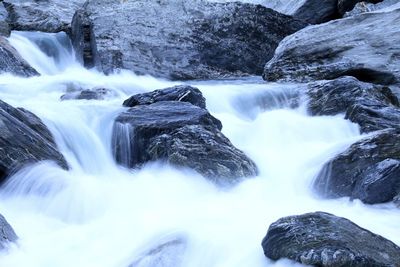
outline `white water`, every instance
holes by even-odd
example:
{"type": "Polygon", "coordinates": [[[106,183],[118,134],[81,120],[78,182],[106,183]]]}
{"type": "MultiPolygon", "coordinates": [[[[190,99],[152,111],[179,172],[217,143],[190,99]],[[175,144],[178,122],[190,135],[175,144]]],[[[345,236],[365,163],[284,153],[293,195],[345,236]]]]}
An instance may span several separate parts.
{"type": "Polygon", "coordinates": [[[18,50],[27,49],[31,52],[24,55],[28,62],[40,67],[41,76],[27,79],[4,75],[0,75],[0,98],[13,105],[27,108],[42,118],[55,135],[58,145],[72,169],[67,172],[47,162],[28,167],[10,179],[8,184],[1,189],[0,211],[14,228],[20,239],[17,244],[11,244],[9,250],[0,254],[0,267],[126,267],[146,249],[171,236],[185,236],[189,242],[184,254],[182,267],[237,267],[296,266],[290,261],[271,262],[264,257],[260,243],[271,223],[284,216],[316,211],[324,211],[348,218],[361,226],[390,239],[400,246],[400,212],[391,204],[370,206],[346,198],[337,200],[322,200],[314,195],[310,187],[313,178],[324,162],[360,138],[357,126],[344,120],[343,116],[327,117],[309,117],[303,107],[292,109],[285,107],[283,95],[291,95],[300,85],[266,84],[259,79],[195,82],[191,83],[201,89],[207,100],[208,109],[225,125],[223,131],[235,145],[247,153],[260,168],[260,176],[245,181],[231,189],[219,189],[199,175],[189,170],[177,170],[172,167],[153,163],[141,170],[129,171],[117,166],[112,159],[111,146],[111,131],[113,120],[123,109],[120,104],[132,94],[170,86],[177,83],[146,77],[139,77],[128,72],[107,76],[82,68],[75,63],[53,66],[51,61],[43,61],[46,57],[20,34],[12,34],[11,41],[18,50]],[[114,90],[116,95],[104,101],[59,101],[61,94],[79,88],[105,87],[114,90]]]}

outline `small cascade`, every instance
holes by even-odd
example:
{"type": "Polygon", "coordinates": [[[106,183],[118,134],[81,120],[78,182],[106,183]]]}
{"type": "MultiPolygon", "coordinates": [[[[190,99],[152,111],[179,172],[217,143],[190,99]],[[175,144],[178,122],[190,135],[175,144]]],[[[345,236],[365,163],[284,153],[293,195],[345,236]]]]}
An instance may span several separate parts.
{"type": "Polygon", "coordinates": [[[117,162],[123,166],[128,167],[132,167],[133,163],[132,157],[134,148],[133,135],[133,130],[131,125],[127,123],[114,122],[112,138],[112,148],[114,156],[117,162]]]}
{"type": "Polygon", "coordinates": [[[79,64],[76,59],[75,54],[70,40],[65,32],[53,33],[34,32],[12,31],[9,41],[13,47],[17,49],[17,50],[26,61],[42,75],[52,75],[60,73],[64,71],[68,68],[79,66],[79,64]]]}

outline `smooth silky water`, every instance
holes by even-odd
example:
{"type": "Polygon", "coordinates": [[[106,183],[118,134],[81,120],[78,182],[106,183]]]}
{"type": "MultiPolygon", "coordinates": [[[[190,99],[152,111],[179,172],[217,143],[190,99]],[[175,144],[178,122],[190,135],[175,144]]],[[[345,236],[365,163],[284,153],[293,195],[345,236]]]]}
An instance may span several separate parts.
{"type": "Polygon", "coordinates": [[[265,258],[260,243],[271,223],[284,216],[301,214],[306,212],[323,211],[348,218],[361,226],[385,237],[400,245],[400,212],[391,204],[371,206],[347,199],[323,200],[314,194],[311,187],[313,179],[327,160],[361,138],[357,125],[345,120],[343,116],[312,117],[307,114],[302,96],[299,106],[294,101],[303,85],[265,83],[259,77],[235,80],[187,82],[201,89],[207,100],[207,107],[213,115],[222,121],[224,134],[239,148],[255,161],[259,168],[260,176],[243,181],[233,188],[219,188],[191,170],[179,169],[159,163],[151,163],[139,170],[127,170],[117,165],[112,157],[111,141],[113,122],[116,116],[123,111],[122,102],[131,95],[181,83],[140,76],[127,72],[106,76],[94,70],[86,70],[76,62],[67,38],[54,34],[13,32],[9,41],[42,75],[37,77],[19,78],[6,74],[0,75],[0,98],[13,106],[26,108],[41,117],[55,137],[58,146],[72,168],[66,172],[49,161],[26,167],[9,179],[0,192],[0,211],[14,228],[19,237],[17,244],[10,244],[9,249],[0,253],[0,267],[126,267],[146,250],[169,238],[184,237],[188,243],[183,255],[182,267],[300,266],[288,260],[273,262],[265,258]],[[80,89],[101,88],[111,89],[114,93],[104,101],[77,100],[59,101],[62,94],[80,89]]]}

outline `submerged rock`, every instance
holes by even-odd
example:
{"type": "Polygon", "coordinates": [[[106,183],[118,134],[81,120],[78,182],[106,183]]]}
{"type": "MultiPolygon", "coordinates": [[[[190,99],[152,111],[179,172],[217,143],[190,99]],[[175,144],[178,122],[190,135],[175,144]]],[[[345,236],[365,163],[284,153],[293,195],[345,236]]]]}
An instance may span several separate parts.
{"type": "Polygon", "coordinates": [[[36,75],[40,74],[28,64],[19,54],[9,43],[6,39],[0,36],[0,73],[10,73],[15,75],[27,77],[36,75]]]}
{"type": "Polygon", "coordinates": [[[4,182],[7,176],[20,169],[26,164],[46,160],[52,160],[65,169],[69,168],[63,156],[58,150],[53,138],[50,132],[40,119],[32,113],[23,109],[17,109],[0,100],[0,183],[4,182]]]}
{"type": "Polygon", "coordinates": [[[346,75],[355,77],[362,81],[386,85],[400,83],[400,77],[400,41],[400,27],[393,27],[393,25],[400,25],[400,9],[389,12],[381,13],[367,13],[345,19],[337,20],[323,24],[308,27],[284,39],[279,45],[274,56],[265,66],[263,78],[268,81],[284,80],[305,82],[315,80],[332,79],[346,75]]]}
{"type": "Polygon", "coordinates": [[[297,216],[291,216],[280,219],[272,224],[269,228],[267,234],[262,242],[264,253],[267,257],[273,260],[278,260],[283,258],[287,258],[303,264],[324,267],[337,267],[341,266],[352,267],[379,266],[397,266],[400,261],[400,248],[392,242],[363,228],[344,218],[338,217],[328,213],[320,212],[316,212],[297,216]]]}
{"type": "Polygon", "coordinates": [[[128,99],[124,101],[123,105],[127,107],[133,107],[139,105],[146,105],[162,101],[176,101],[187,102],[192,104],[201,108],[206,108],[206,101],[199,89],[197,88],[185,85],[179,85],[181,86],[176,86],[159,90],[152,91],[152,92],[134,95],[128,99]]]}
{"type": "Polygon", "coordinates": [[[73,92],[69,92],[65,94],[60,97],[60,100],[103,100],[107,98],[108,97],[113,95],[113,93],[110,89],[102,88],[95,88],[93,89],[86,89],[81,91],[73,92]]]}
{"type": "Polygon", "coordinates": [[[400,192],[400,130],[396,129],[388,129],[390,130],[381,131],[354,144],[344,152],[338,155],[325,164],[316,178],[314,185],[315,190],[321,195],[328,198],[347,197],[355,198],[359,199],[365,203],[372,204],[388,202],[393,200],[400,192]]]}
{"type": "Polygon", "coordinates": [[[185,250],[186,252],[187,243],[186,239],[182,238],[169,239],[171,240],[164,241],[152,248],[147,251],[138,257],[129,267],[177,267],[182,266],[185,250]]]}
{"type": "Polygon", "coordinates": [[[74,13],[83,6],[85,0],[47,0],[43,1],[33,0],[2,0],[9,14],[8,17],[8,21],[13,31],[14,30],[32,31],[53,32],[57,32],[64,31],[69,32],[71,28],[71,23],[74,13]]]}
{"type": "Polygon", "coordinates": [[[233,183],[244,177],[257,175],[257,166],[244,153],[233,146],[230,142],[220,131],[222,127],[221,122],[209,114],[207,110],[186,102],[170,101],[162,101],[151,104],[136,106],[119,115],[114,125],[113,146],[117,162],[127,167],[132,168],[150,161],[162,160],[178,166],[191,168],[217,183],[233,183]]]}
{"type": "Polygon", "coordinates": [[[341,113],[346,113],[346,119],[359,124],[362,132],[369,132],[391,128],[399,128],[400,124],[400,111],[399,100],[391,91],[388,87],[361,82],[352,77],[343,77],[330,81],[322,81],[308,84],[307,95],[309,99],[308,104],[308,108],[312,115],[335,115],[341,113]]]}
{"type": "Polygon", "coordinates": [[[11,226],[1,214],[0,215],[0,251],[5,248],[6,243],[15,242],[18,238],[16,234],[11,226]]]}
{"type": "Polygon", "coordinates": [[[182,0],[171,0],[152,1],[148,0],[130,1],[113,0],[109,1],[97,0],[88,0],[83,10],[76,13],[73,21],[72,38],[79,58],[88,66],[95,66],[107,73],[120,69],[128,69],[140,74],[146,74],[176,80],[218,78],[226,76],[249,74],[261,74],[264,64],[272,55],[279,42],[286,36],[302,28],[305,24],[290,17],[258,5],[238,3],[213,3],[203,0],[186,1],[182,0]]]}

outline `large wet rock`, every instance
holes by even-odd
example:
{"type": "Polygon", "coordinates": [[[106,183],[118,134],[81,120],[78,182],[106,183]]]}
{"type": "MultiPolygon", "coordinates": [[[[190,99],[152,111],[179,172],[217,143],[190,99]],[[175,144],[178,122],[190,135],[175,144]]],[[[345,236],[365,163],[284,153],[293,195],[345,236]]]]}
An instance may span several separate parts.
{"type": "Polygon", "coordinates": [[[286,36],[302,28],[305,24],[290,17],[259,5],[236,3],[213,3],[203,0],[186,1],[182,0],[168,0],[154,1],[150,0],[128,1],[113,0],[109,1],[97,0],[88,0],[84,9],[74,15],[72,39],[79,58],[89,67],[94,66],[108,73],[118,69],[128,69],[140,74],[146,74],[176,80],[218,78],[226,76],[249,74],[261,74],[265,62],[272,57],[274,51],[280,41],[286,36]]]}
{"type": "Polygon", "coordinates": [[[201,108],[206,108],[206,101],[199,89],[197,88],[185,85],[179,85],[181,86],[176,86],[159,90],[152,91],[152,92],[134,95],[128,99],[124,101],[123,105],[127,107],[133,107],[139,105],[146,105],[162,101],[175,101],[188,102],[192,104],[201,108]]]}
{"type": "Polygon", "coordinates": [[[10,73],[15,75],[28,77],[31,76],[38,75],[38,72],[29,65],[19,54],[9,43],[6,39],[0,36],[0,73],[10,73]]]}
{"type": "Polygon", "coordinates": [[[400,261],[400,248],[392,242],[384,238],[358,226],[349,220],[326,213],[322,212],[316,212],[297,216],[291,216],[283,218],[271,224],[265,237],[262,242],[264,253],[267,257],[273,260],[278,260],[283,258],[287,258],[303,264],[324,267],[340,267],[391,266],[396,267],[400,261]]]}
{"type": "Polygon", "coordinates": [[[146,251],[137,257],[129,267],[177,267],[182,266],[184,255],[186,251],[187,247],[187,240],[184,238],[178,238],[172,238],[168,240],[163,241],[146,251]]]}
{"type": "Polygon", "coordinates": [[[13,31],[14,30],[32,31],[55,32],[65,31],[69,32],[71,28],[71,23],[74,13],[83,6],[85,0],[40,0],[42,1],[34,0],[3,0],[4,5],[7,9],[9,14],[8,17],[8,21],[13,31]]]}
{"type": "Polygon", "coordinates": [[[309,84],[307,89],[308,103],[308,109],[312,115],[333,115],[345,113],[345,118],[359,124],[361,131],[366,133],[390,128],[399,128],[400,124],[400,108],[398,99],[388,87],[361,82],[353,77],[342,77],[331,81],[322,81],[309,84]]]}
{"type": "Polygon", "coordinates": [[[54,161],[64,169],[68,168],[67,164],[63,156],[58,150],[53,138],[50,132],[40,119],[32,113],[23,109],[17,109],[0,100],[0,183],[4,182],[7,176],[18,170],[28,163],[32,163],[44,160],[50,160],[54,161]]]}
{"type": "Polygon", "coordinates": [[[10,34],[10,29],[9,25],[7,21],[8,13],[4,6],[0,1],[0,36],[3,36],[8,37],[10,34]]]}
{"type": "Polygon", "coordinates": [[[361,15],[333,21],[323,24],[308,27],[284,39],[277,49],[273,58],[267,63],[262,77],[268,81],[284,80],[305,82],[314,80],[331,79],[346,75],[353,76],[362,81],[386,85],[399,83],[400,79],[400,41],[400,27],[393,27],[393,25],[400,25],[400,9],[389,12],[381,13],[366,13],[361,15]]]}
{"type": "Polygon", "coordinates": [[[1,214],[0,215],[0,251],[5,248],[6,244],[11,242],[15,242],[18,238],[16,234],[11,226],[1,214]]]}
{"type": "Polygon", "coordinates": [[[231,143],[220,131],[222,127],[221,122],[209,114],[207,110],[186,102],[170,101],[163,101],[147,105],[140,105],[129,109],[118,116],[114,124],[113,145],[117,162],[129,168],[137,167],[146,162],[160,160],[179,166],[191,168],[217,183],[233,183],[244,177],[255,176],[257,172],[257,168],[253,161],[246,156],[243,152],[234,147],[231,143]]]}
{"type": "Polygon", "coordinates": [[[396,129],[389,129],[377,133],[372,136],[368,137],[357,142],[325,164],[314,182],[314,189],[322,196],[330,198],[347,197],[359,199],[368,204],[382,203],[392,201],[400,192],[400,130],[396,129]]]}

